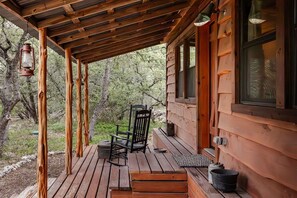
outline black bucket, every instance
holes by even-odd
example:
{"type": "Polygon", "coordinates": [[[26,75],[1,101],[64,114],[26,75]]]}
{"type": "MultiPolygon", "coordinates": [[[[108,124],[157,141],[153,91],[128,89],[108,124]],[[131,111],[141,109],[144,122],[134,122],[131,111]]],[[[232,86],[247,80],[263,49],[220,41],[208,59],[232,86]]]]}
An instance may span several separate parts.
{"type": "Polygon", "coordinates": [[[211,170],[212,179],[213,181],[213,185],[215,188],[224,192],[232,192],[236,190],[237,178],[238,174],[240,174],[236,171],[227,169],[213,169],[215,170],[211,170]]]}

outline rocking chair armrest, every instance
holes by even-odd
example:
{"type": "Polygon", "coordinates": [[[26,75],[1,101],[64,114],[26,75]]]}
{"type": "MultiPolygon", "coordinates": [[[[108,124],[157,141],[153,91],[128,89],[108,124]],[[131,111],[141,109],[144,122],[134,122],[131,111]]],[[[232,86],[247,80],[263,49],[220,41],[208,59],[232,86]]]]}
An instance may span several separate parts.
{"type": "Polygon", "coordinates": [[[114,138],[123,140],[130,141],[130,140],[124,137],[116,135],[111,134],[112,140],[114,138]]]}

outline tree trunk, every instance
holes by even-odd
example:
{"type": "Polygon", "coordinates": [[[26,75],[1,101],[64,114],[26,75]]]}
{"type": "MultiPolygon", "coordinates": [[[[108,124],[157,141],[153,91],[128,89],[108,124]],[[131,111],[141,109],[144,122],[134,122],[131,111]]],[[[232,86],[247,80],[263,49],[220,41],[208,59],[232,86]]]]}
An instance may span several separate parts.
{"type": "Polygon", "coordinates": [[[110,76],[110,71],[112,59],[108,59],[106,62],[105,69],[103,74],[101,90],[101,98],[99,102],[97,104],[95,108],[91,119],[90,126],[90,141],[94,135],[94,130],[96,122],[98,118],[101,114],[107,103],[108,99],[109,92],[110,76]]]}
{"type": "Polygon", "coordinates": [[[18,81],[18,73],[17,71],[19,59],[19,50],[25,38],[26,34],[25,32],[21,35],[19,40],[15,42],[15,41],[10,40],[9,34],[8,36],[5,31],[5,25],[3,24],[9,23],[1,17],[2,21],[0,27],[3,31],[1,33],[2,40],[0,44],[0,56],[5,60],[4,64],[6,64],[6,69],[3,82],[0,87],[0,99],[2,107],[2,113],[0,119],[0,158],[3,153],[3,147],[7,139],[8,127],[11,115],[11,112],[15,106],[20,100],[20,97],[18,81]],[[11,51],[16,51],[16,54],[11,54],[11,51]]]}

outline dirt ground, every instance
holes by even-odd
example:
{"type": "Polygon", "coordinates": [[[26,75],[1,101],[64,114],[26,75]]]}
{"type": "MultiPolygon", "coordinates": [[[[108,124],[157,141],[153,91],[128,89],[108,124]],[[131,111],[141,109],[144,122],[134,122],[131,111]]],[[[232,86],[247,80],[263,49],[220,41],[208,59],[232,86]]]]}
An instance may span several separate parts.
{"type": "MultiPolygon", "coordinates": [[[[12,196],[14,194],[20,194],[26,187],[34,185],[36,182],[36,160],[34,160],[24,165],[16,170],[9,173],[0,179],[0,197],[3,198],[8,198],[12,196]]],[[[49,156],[48,161],[48,177],[51,178],[56,178],[60,175],[64,168],[64,154],[55,154],[57,155],[53,155],[49,156]]]]}

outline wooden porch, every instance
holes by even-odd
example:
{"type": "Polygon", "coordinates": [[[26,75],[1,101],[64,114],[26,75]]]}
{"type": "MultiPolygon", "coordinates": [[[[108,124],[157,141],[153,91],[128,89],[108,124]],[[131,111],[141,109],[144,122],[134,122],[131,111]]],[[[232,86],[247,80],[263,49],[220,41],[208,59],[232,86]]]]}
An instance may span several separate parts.
{"type": "Polygon", "coordinates": [[[214,197],[250,197],[247,193],[239,189],[234,193],[224,193],[215,189],[207,180],[207,168],[188,168],[184,169],[177,166],[170,154],[193,154],[196,152],[178,137],[168,137],[156,128],[153,132],[154,146],[149,146],[145,155],[141,153],[129,155],[127,166],[116,166],[108,163],[106,159],[98,159],[97,149],[96,145],[89,146],[84,149],[84,155],[80,158],[74,156],[72,166],[72,174],[68,175],[63,172],[54,182],[49,184],[48,193],[48,197],[76,197],[123,198],[135,197],[140,198],[149,197],[178,198],[214,197]],[[162,148],[166,148],[168,152],[161,154],[155,154],[154,147],[162,148]]]}

